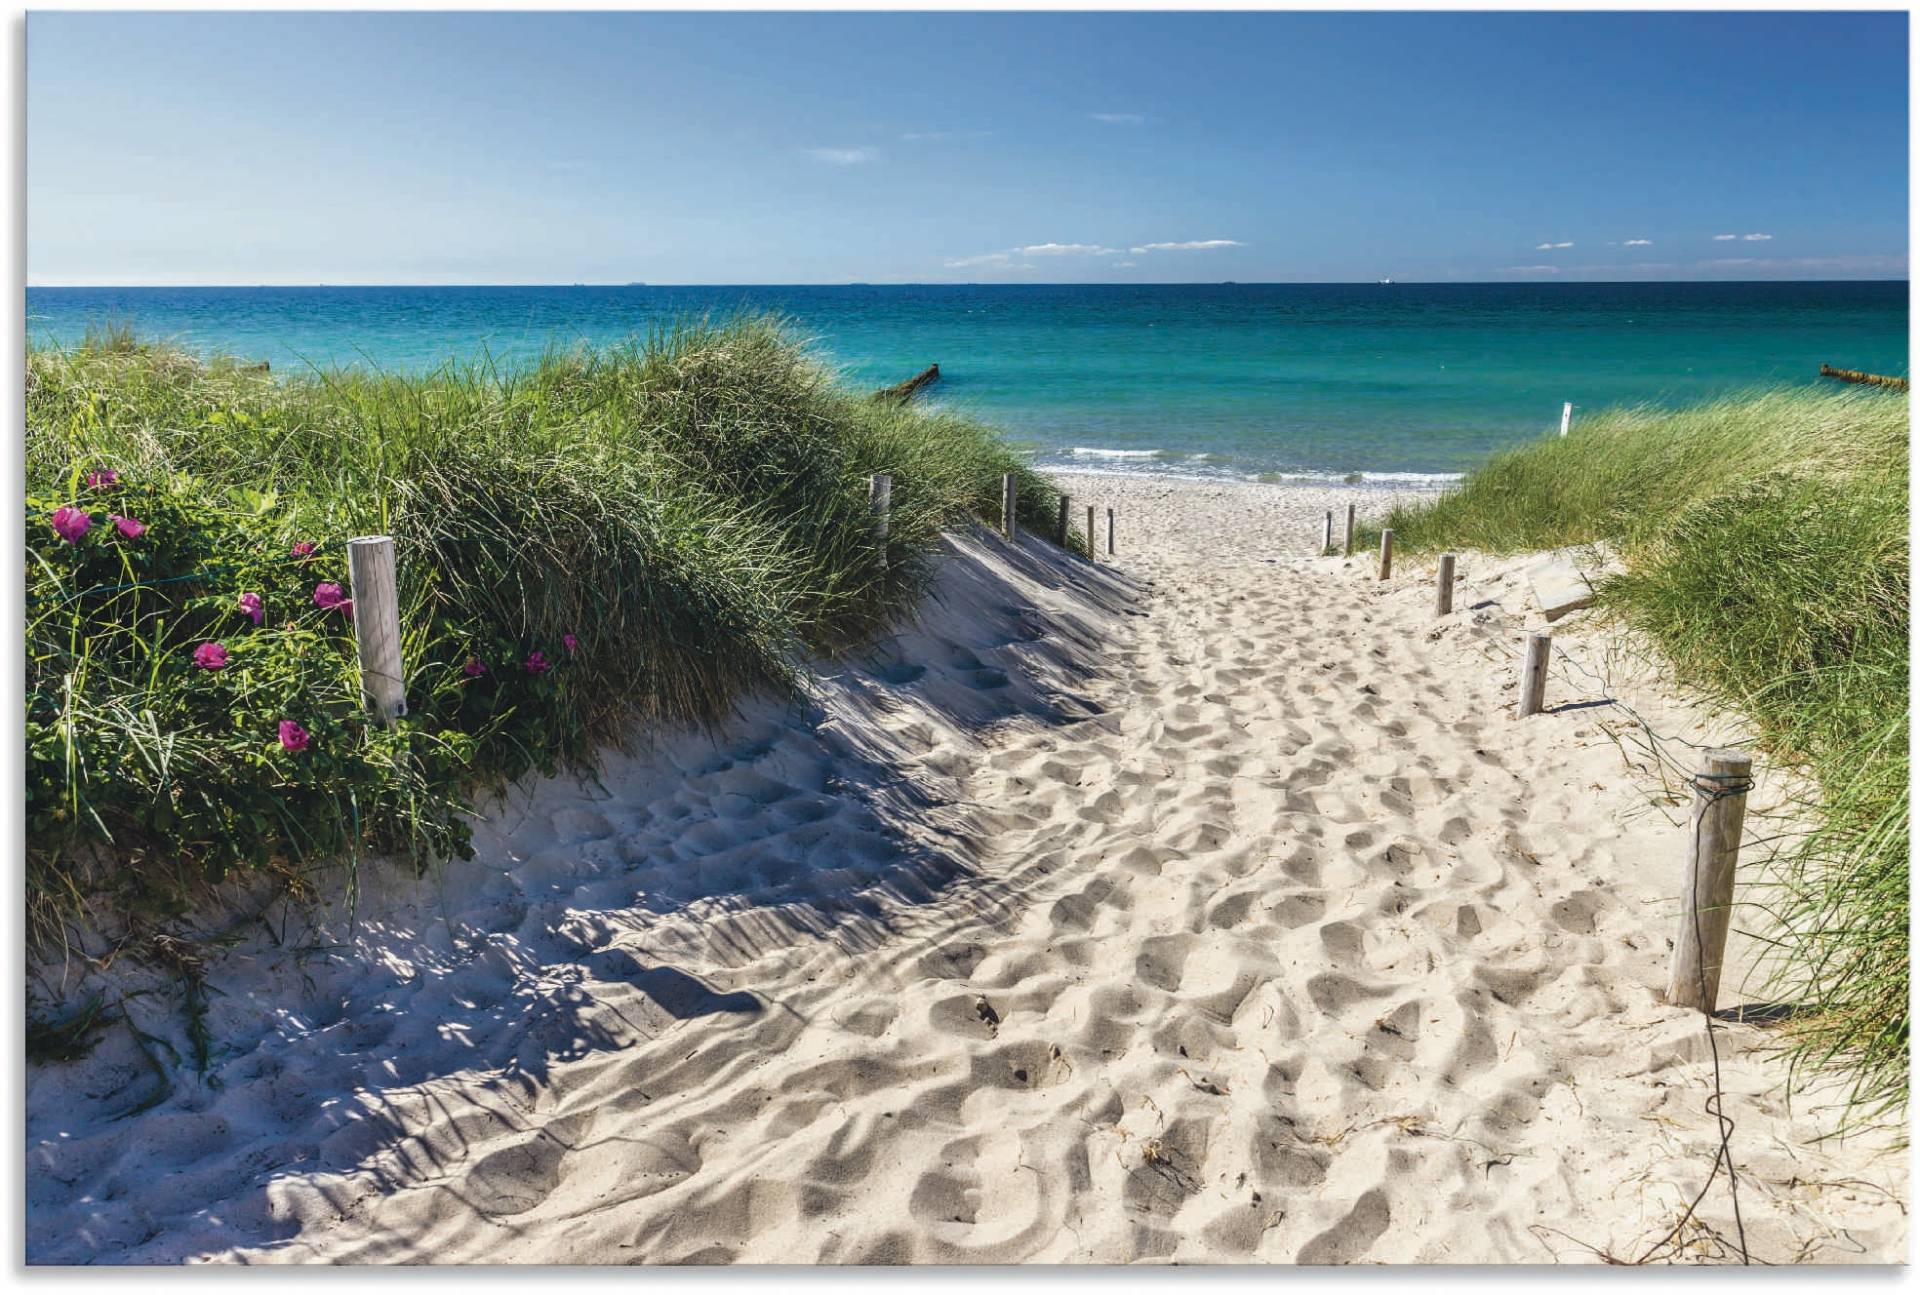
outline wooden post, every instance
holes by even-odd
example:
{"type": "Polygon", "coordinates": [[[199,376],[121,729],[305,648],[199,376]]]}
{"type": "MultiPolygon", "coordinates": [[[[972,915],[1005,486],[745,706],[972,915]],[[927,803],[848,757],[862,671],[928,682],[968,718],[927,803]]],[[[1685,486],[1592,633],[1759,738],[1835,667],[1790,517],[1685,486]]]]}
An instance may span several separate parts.
{"type": "Polygon", "coordinates": [[[1560,429],[1560,435],[1564,437],[1569,434],[1571,415],[1573,407],[1571,402],[1564,402],[1560,429]]]}
{"type": "Polygon", "coordinates": [[[1088,504],[1087,511],[1086,531],[1085,532],[1089,560],[1097,560],[1097,555],[1095,535],[1095,506],[1088,504]]]}
{"type": "Polygon", "coordinates": [[[1725,748],[1704,750],[1694,780],[1687,868],[1667,1002],[1711,1014],[1715,1009],[1731,915],[1736,866],[1753,763],[1748,752],[1725,748]]]}
{"type": "Polygon", "coordinates": [[[1107,551],[1110,557],[1115,553],[1115,510],[1110,507],[1107,511],[1107,551]]]}
{"type": "Polygon", "coordinates": [[[884,542],[889,538],[889,523],[891,480],[891,474],[873,474],[869,480],[869,493],[870,507],[876,519],[876,529],[879,539],[884,542]]]}
{"type": "Polygon", "coordinates": [[[1436,615],[1443,616],[1449,614],[1452,607],[1452,594],[1455,566],[1455,554],[1447,553],[1439,556],[1436,597],[1436,615]]]}
{"type": "Polygon", "coordinates": [[[1070,537],[1069,511],[1070,499],[1066,494],[1062,493],[1059,500],[1058,509],[1057,532],[1057,542],[1060,547],[1066,548],[1070,537]]]}
{"type": "Polygon", "coordinates": [[[1528,638],[1517,713],[1519,717],[1526,717],[1540,712],[1544,706],[1544,694],[1551,641],[1550,634],[1531,634],[1528,638]]]}
{"type": "Polygon", "coordinates": [[[1002,530],[1004,536],[1010,543],[1017,538],[1017,480],[1014,474],[1007,473],[1003,475],[1002,514],[1002,530]]]}
{"type": "Polygon", "coordinates": [[[1384,580],[1389,579],[1391,575],[1392,563],[1393,531],[1389,528],[1381,531],[1379,579],[1384,580]]]}
{"type": "Polygon", "coordinates": [[[406,707],[393,540],[386,536],[352,538],[348,543],[349,575],[363,699],[369,710],[384,724],[406,714],[406,707]]]}
{"type": "Polygon", "coordinates": [[[1326,555],[1332,548],[1334,528],[1334,515],[1332,510],[1327,510],[1325,516],[1325,522],[1323,544],[1320,555],[1326,555]]]}
{"type": "Polygon", "coordinates": [[[1350,503],[1347,507],[1345,530],[1344,556],[1351,557],[1353,552],[1356,517],[1356,506],[1350,503]]]}

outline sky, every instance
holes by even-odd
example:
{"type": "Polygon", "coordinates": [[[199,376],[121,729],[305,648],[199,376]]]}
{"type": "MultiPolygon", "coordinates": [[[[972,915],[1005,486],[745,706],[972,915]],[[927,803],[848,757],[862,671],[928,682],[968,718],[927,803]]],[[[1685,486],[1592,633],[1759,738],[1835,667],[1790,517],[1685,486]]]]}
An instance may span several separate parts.
{"type": "Polygon", "coordinates": [[[1116,282],[1904,278],[1907,267],[1907,17],[1904,13],[838,14],[359,14],[32,13],[27,21],[28,283],[41,284],[1116,282]]]}

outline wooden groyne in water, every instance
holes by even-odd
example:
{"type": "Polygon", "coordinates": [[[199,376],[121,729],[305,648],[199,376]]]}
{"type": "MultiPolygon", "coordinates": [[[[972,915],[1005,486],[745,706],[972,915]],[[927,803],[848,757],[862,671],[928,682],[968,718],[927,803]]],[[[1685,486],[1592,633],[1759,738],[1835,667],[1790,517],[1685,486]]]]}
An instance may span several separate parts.
{"type": "Polygon", "coordinates": [[[1823,363],[1820,369],[1820,376],[1832,378],[1846,382],[1879,386],[1903,392],[1910,390],[1910,383],[1908,378],[1872,374],[1866,372],[1835,368],[1823,363]]]}
{"type": "Polygon", "coordinates": [[[903,382],[873,393],[875,400],[903,403],[910,400],[924,388],[940,378],[939,365],[935,363],[919,374],[903,382]]]}

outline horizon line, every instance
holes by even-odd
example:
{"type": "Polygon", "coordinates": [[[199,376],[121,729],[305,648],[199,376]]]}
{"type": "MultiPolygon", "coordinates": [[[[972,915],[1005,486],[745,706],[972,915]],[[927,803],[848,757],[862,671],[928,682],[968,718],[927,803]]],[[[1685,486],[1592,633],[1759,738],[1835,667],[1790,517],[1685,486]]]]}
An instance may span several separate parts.
{"type": "Polygon", "coordinates": [[[232,283],[99,283],[27,282],[25,289],[87,290],[158,289],[220,290],[370,288],[809,288],[1040,287],[1385,286],[1530,286],[1764,283],[1911,283],[1911,274],[1901,276],[1734,278],[1559,279],[1373,279],[1045,281],[921,280],[874,281],[846,280],[797,282],[745,281],[728,283],[632,281],[512,282],[465,281],[457,282],[343,281],[232,283]]]}

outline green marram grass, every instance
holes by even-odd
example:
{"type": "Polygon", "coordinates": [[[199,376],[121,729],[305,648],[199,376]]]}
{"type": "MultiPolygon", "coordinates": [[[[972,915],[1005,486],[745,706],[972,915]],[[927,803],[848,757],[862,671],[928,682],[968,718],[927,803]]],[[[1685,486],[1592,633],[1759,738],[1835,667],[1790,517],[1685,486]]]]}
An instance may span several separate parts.
{"type": "Polygon", "coordinates": [[[1803,767],[1819,784],[1811,834],[1793,841],[1770,862],[1780,936],[1770,962],[1771,994],[1798,1009],[1789,1040],[1796,1064],[1850,1072],[1852,1115],[1868,1119],[1901,1114],[1908,1088],[1908,646],[1909,642],[1908,417],[1905,398],[1877,391],[1793,389],[1738,396],[1679,410],[1628,407],[1584,416],[1567,437],[1545,439],[1497,456],[1444,497],[1394,508],[1385,522],[1403,549],[1514,552],[1605,541],[1619,554],[1625,570],[1600,588],[1600,606],[1652,642],[1675,667],[1680,683],[1747,715],[1775,760],[1803,767]]]}
{"type": "Polygon", "coordinates": [[[647,725],[720,722],[744,693],[790,685],[805,659],[866,643],[922,594],[940,532],[972,516],[997,518],[1003,472],[1019,475],[1022,523],[1048,534],[1058,497],[993,430],[955,413],[878,402],[839,386],[776,319],[688,323],[612,348],[553,354],[526,368],[448,367],[423,378],[340,371],[281,378],[233,361],[200,362],[117,329],[70,350],[36,349],[27,356],[28,895],[41,939],[103,890],[134,912],[179,910],[207,883],[263,872],[298,890],[309,862],[381,853],[426,862],[464,851],[473,793],[532,772],[582,766],[647,725]],[[376,532],[396,539],[410,715],[389,731],[361,713],[350,617],[318,602],[327,584],[347,585],[344,540],[376,532]],[[878,540],[868,502],[868,476],[893,474],[889,538],[878,540]],[[62,507],[87,516],[88,530],[70,544],[50,524],[62,507]],[[228,654],[218,669],[195,664],[209,642],[228,654]],[[286,720],[308,736],[297,750],[279,736],[286,720]]]}

